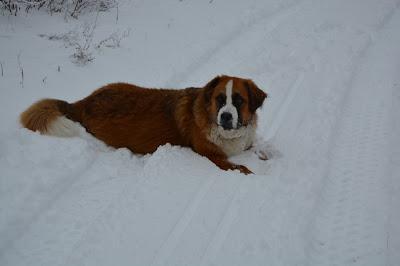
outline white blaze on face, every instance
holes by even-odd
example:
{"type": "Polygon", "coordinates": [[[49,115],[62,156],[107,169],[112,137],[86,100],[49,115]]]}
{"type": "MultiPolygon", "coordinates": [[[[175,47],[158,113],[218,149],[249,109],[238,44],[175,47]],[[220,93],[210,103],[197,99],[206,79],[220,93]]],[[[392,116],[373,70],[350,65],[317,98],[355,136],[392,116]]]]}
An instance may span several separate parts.
{"type": "Polygon", "coordinates": [[[233,84],[233,80],[229,80],[226,85],[226,104],[220,109],[218,113],[218,117],[217,121],[220,126],[221,118],[221,114],[225,112],[230,113],[232,116],[232,125],[233,129],[236,129],[237,127],[238,119],[238,115],[236,107],[232,104],[232,96],[233,84]]]}

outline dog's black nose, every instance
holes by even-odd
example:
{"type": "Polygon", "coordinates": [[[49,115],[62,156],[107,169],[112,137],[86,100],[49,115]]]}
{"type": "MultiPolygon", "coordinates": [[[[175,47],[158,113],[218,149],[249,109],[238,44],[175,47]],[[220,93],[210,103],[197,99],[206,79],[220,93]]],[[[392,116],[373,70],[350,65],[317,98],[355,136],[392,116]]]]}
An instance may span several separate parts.
{"type": "Polygon", "coordinates": [[[232,121],[233,118],[231,113],[225,112],[221,114],[221,121],[232,121]]]}
{"type": "Polygon", "coordinates": [[[233,128],[232,123],[233,118],[231,113],[225,112],[224,111],[221,115],[220,119],[221,125],[224,129],[231,129],[233,128]]]}

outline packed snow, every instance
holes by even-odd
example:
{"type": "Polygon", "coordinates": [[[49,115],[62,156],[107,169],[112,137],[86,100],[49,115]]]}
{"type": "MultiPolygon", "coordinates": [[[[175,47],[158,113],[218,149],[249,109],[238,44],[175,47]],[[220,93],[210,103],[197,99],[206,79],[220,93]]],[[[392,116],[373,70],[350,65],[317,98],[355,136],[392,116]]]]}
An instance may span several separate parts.
{"type": "Polygon", "coordinates": [[[33,11],[16,16],[0,15],[0,265],[219,265],[371,265],[400,266],[400,2],[396,0],[301,0],[197,1],[179,0],[121,1],[118,8],[97,14],[91,13],[67,21],[62,15],[33,11]],[[271,159],[263,161],[251,150],[231,159],[247,166],[256,174],[247,176],[235,171],[222,171],[207,159],[186,148],[168,145],[161,146],[154,154],[136,155],[127,150],[110,148],[81,129],[79,138],[59,138],[46,136],[21,128],[18,122],[18,115],[33,102],[44,97],[75,101],[84,97],[100,86],[111,82],[124,81],[147,87],[180,88],[203,85],[219,73],[250,78],[270,96],[259,111],[258,141],[255,148],[266,151],[271,159]],[[81,32],[84,24],[94,25],[92,43],[89,50],[94,59],[85,65],[77,65],[71,57],[75,50],[62,38],[50,40],[44,36],[68,36],[72,32],[81,32]],[[95,48],[97,44],[115,32],[121,35],[120,44],[95,48]]]}

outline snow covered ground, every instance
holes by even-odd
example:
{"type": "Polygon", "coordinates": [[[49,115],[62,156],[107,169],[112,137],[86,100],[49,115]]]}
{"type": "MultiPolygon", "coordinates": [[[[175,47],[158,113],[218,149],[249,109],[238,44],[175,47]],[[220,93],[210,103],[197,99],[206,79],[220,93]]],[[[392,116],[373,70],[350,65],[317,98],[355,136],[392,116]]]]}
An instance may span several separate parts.
{"type": "Polygon", "coordinates": [[[74,50],[59,41],[50,41],[39,36],[64,33],[76,29],[85,21],[94,22],[96,14],[83,15],[79,20],[64,21],[63,17],[36,12],[16,17],[0,16],[0,61],[3,73],[0,81],[0,265],[284,265],[400,265],[400,2],[395,0],[260,0],[238,1],[139,0],[120,2],[117,21],[116,10],[99,14],[93,42],[98,42],[116,31],[131,29],[129,36],[123,39],[119,48],[92,49],[95,60],[86,66],[75,66],[69,57],[74,50]],[[21,128],[17,121],[19,113],[35,100],[46,97],[75,101],[87,95],[96,88],[109,82],[122,81],[153,87],[174,87],[201,86],[214,76],[221,73],[251,78],[271,96],[260,111],[259,135],[271,158],[261,162],[251,151],[232,159],[248,166],[257,174],[246,176],[234,171],[223,172],[206,159],[185,148],[164,145],[151,155],[138,156],[125,149],[113,150],[83,132],[80,138],[65,139],[43,136],[21,128]]]}

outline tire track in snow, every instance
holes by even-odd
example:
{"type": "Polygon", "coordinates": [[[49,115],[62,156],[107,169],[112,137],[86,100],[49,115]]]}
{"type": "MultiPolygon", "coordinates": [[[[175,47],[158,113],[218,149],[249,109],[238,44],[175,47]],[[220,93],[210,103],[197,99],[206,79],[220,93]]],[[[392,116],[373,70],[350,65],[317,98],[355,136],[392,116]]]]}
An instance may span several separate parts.
{"type": "Polygon", "coordinates": [[[201,259],[200,265],[206,265],[210,263],[214,260],[218,253],[225,239],[229,232],[229,230],[237,215],[238,211],[238,207],[242,198],[246,195],[249,188],[248,180],[249,176],[239,181],[227,207],[216,229],[214,236],[209,243],[201,259]]]}
{"type": "MultiPolygon", "coordinates": [[[[28,219],[25,218],[23,219],[29,221],[29,223],[24,225],[17,233],[15,230],[10,230],[10,235],[5,237],[5,238],[9,239],[3,242],[7,245],[0,248],[0,258],[5,254],[8,249],[14,248],[14,244],[27,232],[29,231],[32,226],[42,215],[45,212],[55,205],[57,201],[73,187],[91,168],[94,164],[99,155],[95,153],[94,157],[87,163],[82,166],[77,168],[71,173],[65,174],[61,181],[53,185],[49,196],[28,219]]],[[[9,223],[14,224],[20,223],[17,219],[9,223]]],[[[30,195],[25,202],[36,196],[34,195],[30,195]]],[[[11,226],[7,226],[8,228],[11,226]]]]}
{"type": "Polygon", "coordinates": [[[150,265],[163,265],[168,258],[176,247],[182,235],[192,220],[201,202],[216,180],[216,178],[209,177],[203,184],[197,192],[195,196],[186,208],[183,214],[171,231],[159,250],[153,261],[150,265]]]}
{"type": "Polygon", "coordinates": [[[300,86],[304,79],[304,73],[300,73],[297,77],[292,85],[288,90],[287,94],[283,99],[281,104],[279,105],[281,106],[274,116],[275,117],[265,136],[266,140],[273,138],[275,136],[281,125],[290,108],[290,106],[294,99],[297,93],[300,86]]]}
{"type": "Polygon", "coordinates": [[[347,265],[351,264],[374,265],[383,265],[385,261],[386,235],[386,215],[387,191],[385,178],[388,164],[388,134],[387,129],[392,89],[389,78],[393,78],[397,73],[392,73],[396,67],[396,58],[391,58],[391,54],[395,54],[397,48],[391,36],[396,36],[396,30],[400,25],[400,17],[397,11],[399,4],[396,8],[387,13],[377,27],[374,37],[384,37],[374,42],[371,38],[360,55],[358,64],[356,64],[348,84],[349,89],[345,96],[343,107],[337,127],[331,155],[332,161],[316,207],[316,217],[310,228],[312,233],[308,249],[308,265],[347,265]],[[382,69],[387,69],[387,61],[391,67],[387,76],[381,77],[382,69]],[[395,21],[389,30],[384,30],[395,21]],[[386,51],[382,57],[382,51],[386,51]]]}
{"type": "Polygon", "coordinates": [[[275,29],[290,16],[299,11],[301,6],[308,0],[304,0],[302,1],[294,1],[294,3],[290,5],[277,10],[275,13],[268,17],[263,16],[266,10],[261,11],[256,17],[249,22],[244,25],[240,25],[223,38],[215,47],[211,48],[207,51],[191,64],[185,68],[185,70],[173,75],[166,83],[166,87],[173,87],[185,80],[195,72],[199,70],[209,62],[213,57],[221,52],[233,43],[237,42],[239,40],[246,34],[248,30],[264,22],[265,22],[267,27],[263,30],[264,36],[270,33],[275,29]]]}
{"type": "MultiPolygon", "coordinates": [[[[63,226],[68,224],[77,226],[81,232],[77,235],[75,230],[74,235],[69,235],[62,247],[66,255],[65,263],[57,263],[51,262],[52,265],[68,265],[71,254],[75,253],[79,246],[86,238],[88,234],[104,214],[116,205],[116,202],[120,203],[120,199],[129,188],[128,184],[134,181],[140,180],[143,176],[139,173],[138,180],[132,180],[126,176],[119,177],[119,181],[108,184],[108,188],[111,192],[117,190],[122,192],[116,195],[111,195],[107,203],[105,196],[102,200],[102,204],[95,208],[95,212],[90,211],[73,216],[71,213],[76,213],[76,206],[83,206],[94,201],[90,198],[97,193],[83,192],[81,184],[86,182],[90,179],[95,176],[100,164],[109,156],[115,156],[116,151],[97,147],[97,140],[93,143],[92,136],[83,135],[82,138],[88,141],[87,151],[92,155],[84,165],[65,175],[67,177],[52,187],[61,189],[53,189],[51,195],[55,195],[45,204],[41,205],[42,211],[38,212],[29,224],[27,224],[26,229],[18,238],[14,239],[13,245],[9,247],[15,250],[9,254],[4,253],[4,261],[7,261],[7,255],[12,258],[17,252],[20,247],[25,245],[24,252],[30,255],[20,256],[19,262],[29,260],[34,261],[38,259],[46,261],[47,257],[50,261],[55,259],[51,256],[44,256],[43,258],[36,258],[33,249],[38,249],[47,250],[47,252],[58,252],[57,245],[48,246],[48,243],[57,241],[63,238],[62,231],[58,225],[63,226]],[[61,215],[62,218],[60,223],[56,223],[47,230],[49,231],[43,232],[43,226],[49,216],[53,218],[52,212],[56,211],[61,208],[66,215],[61,215]],[[30,236],[40,234],[41,238],[35,243],[30,242],[26,243],[21,243],[26,231],[30,236]],[[55,246],[55,250],[51,249],[55,246]]],[[[94,187],[105,181],[110,182],[111,178],[98,182],[86,184],[83,190],[94,187]]]]}
{"type": "Polygon", "coordinates": [[[392,117],[392,121],[394,121],[394,128],[391,133],[390,144],[392,148],[392,152],[390,156],[391,160],[391,172],[389,181],[391,185],[389,191],[390,198],[389,200],[387,240],[388,260],[387,265],[391,265],[395,266],[400,260],[400,255],[398,251],[400,250],[400,230],[399,226],[400,222],[400,214],[398,211],[398,204],[400,201],[400,184],[399,180],[400,166],[400,144],[399,140],[400,132],[400,78],[394,85],[392,100],[392,109],[391,113],[392,117]]]}
{"type": "Polygon", "coordinates": [[[110,213],[110,210],[114,209],[115,211],[118,207],[122,206],[122,202],[125,198],[128,193],[128,190],[132,187],[132,183],[136,183],[136,187],[140,187],[144,180],[144,176],[143,172],[138,172],[136,181],[129,178],[125,177],[118,186],[121,192],[110,199],[106,206],[96,214],[90,222],[86,229],[79,238],[74,244],[70,250],[69,254],[66,258],[65,262],[61,265],[74,265],[73,256],[82,244],[86,241],[93,229],[106,214],[110,213]]]}

